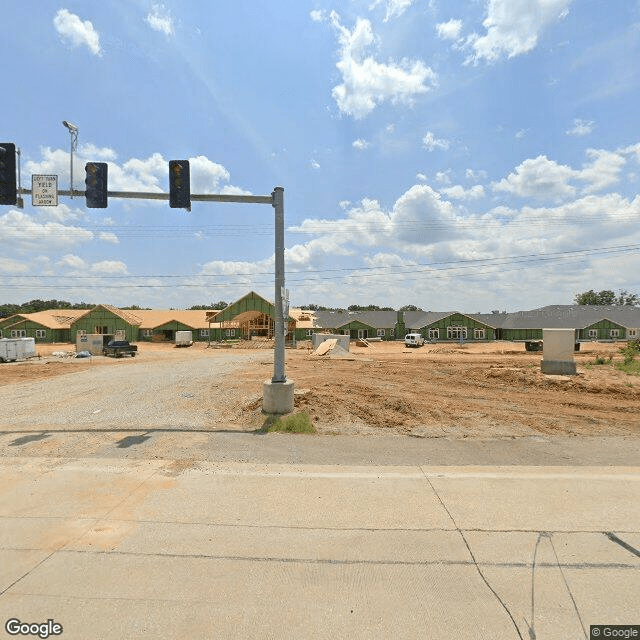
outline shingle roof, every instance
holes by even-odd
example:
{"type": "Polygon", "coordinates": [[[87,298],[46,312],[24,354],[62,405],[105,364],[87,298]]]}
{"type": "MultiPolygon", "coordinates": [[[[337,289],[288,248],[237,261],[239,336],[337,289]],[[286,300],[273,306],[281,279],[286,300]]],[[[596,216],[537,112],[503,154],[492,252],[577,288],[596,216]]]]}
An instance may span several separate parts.
{"type": "Polygon", "coordinates": [[[338,310],[334,311],[315,311],[316,316],[315,326],[320,328],[335,329],[342,327],[352,322],[360,322],[376,329],[395,327],[397,315],[396,311],[357,311],[338,310]]]}
{"type": "Polygon", "coordinates": [[[456,313],[455,311],[441,312],[434,312],[429,311],[425,312],[408,312],[405,318],[405,325],[407,329],[413,329],[418,330],[424,327],[456,313]],[[407,322],[407,315],[410,313],[414,316],[408,316],[412,319],[410,323],[407,322]]]}
{"type": "Polygon", "coordinates": [[[576,305],[551,305],[537,309],[506,314],[502,328],[570,328],[581,329],[600,321],[606,319],[625,327],[640,328],[640,308],[625,306],[576,305]]]}

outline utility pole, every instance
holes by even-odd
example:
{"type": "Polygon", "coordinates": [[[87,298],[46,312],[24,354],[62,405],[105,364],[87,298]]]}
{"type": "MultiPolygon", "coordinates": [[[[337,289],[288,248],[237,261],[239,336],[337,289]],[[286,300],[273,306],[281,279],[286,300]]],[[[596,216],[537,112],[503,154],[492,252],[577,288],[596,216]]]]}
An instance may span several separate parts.
{"type": "Polygon", "coordinates": [[[274,296],[275,314],[275,333],[274,374],[271,383],[282,383],[286,382],[284,362],[286,325],[283,309],[283,298],[285,294],[284,263],[284,188],[276,187],[273,193],[273,206],[275,210],[275,292],[274,296]]]}

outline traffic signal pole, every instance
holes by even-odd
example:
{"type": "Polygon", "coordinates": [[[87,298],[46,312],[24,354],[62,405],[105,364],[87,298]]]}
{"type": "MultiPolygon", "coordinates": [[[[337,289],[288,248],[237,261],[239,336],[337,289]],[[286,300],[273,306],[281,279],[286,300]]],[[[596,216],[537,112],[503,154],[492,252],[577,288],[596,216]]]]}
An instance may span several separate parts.
{"type": "MultiPolygon", "coordinates": [[[[270,204],[275,210],[275,284],[274,307],[275,314],[274,357],[274,371],[272,379],[264,383],[263,407],[264,413],[281,414],[293,412],[294,403],[294,382],[286,378],[285,363],[285,339],[288,319],[284,312],[285,279],[284,244],[284,187],[276,187],[270,196],[218,194],[190,194],[190,200],[197,202],[215,202],[257,204],[270,204]]],[[[108,198],[119,198],[170,201],[170,193],[107,191],[108,198]]],[[[86,191],[72,190],[58,190],[58,196],[84,196],[86,191]]],[[[23,194],[30,195],[32,190],[22,190],[23,194]]]]}

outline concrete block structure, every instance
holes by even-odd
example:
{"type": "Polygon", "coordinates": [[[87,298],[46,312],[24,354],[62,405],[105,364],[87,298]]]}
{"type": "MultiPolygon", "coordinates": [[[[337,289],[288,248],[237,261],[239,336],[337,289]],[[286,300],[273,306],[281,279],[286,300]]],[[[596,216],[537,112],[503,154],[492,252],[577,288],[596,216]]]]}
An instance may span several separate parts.
{"type": "Polygon", "coordinates": [[[575,330],[571,329],[561,329],[545,328],[543,331],[543,359],[541,363],[541,369],[543,373],[553,375],[576,375],[576,364],[574,359],[575,339],[575,330]]]}

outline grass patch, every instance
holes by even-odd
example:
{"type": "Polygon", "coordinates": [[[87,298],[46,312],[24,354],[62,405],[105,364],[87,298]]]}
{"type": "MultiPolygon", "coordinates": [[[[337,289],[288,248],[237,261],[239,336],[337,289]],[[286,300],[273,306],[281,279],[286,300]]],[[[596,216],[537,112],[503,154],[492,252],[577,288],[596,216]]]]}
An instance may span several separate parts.
{"type": "Polygon", "coordinates": [[[635,360],[629,363],[621,362],[616,363],[615,367],[616,369],[632,375],[640,375],[640,361],[635,360]]]}
{"type": "Polygon", "coordinates": [[[284,416],[278,416],[274,414],[267,414],[263,426],[256,431],[259,433],[277,432],[286,433],[300,433],[313,434],[318,433],[312,423],[308,413],[304,412],[300,412],[284,416]]]}

